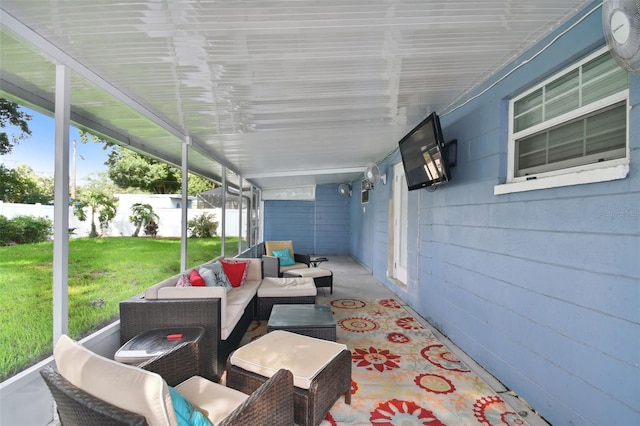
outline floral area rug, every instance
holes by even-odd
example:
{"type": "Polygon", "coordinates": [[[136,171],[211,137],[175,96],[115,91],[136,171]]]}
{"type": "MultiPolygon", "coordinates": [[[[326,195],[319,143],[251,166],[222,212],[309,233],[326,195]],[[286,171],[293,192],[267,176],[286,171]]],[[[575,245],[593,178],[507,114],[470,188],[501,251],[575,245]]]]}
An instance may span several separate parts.
{"type": "MultiPolygon", "coordinates": [[[[352,405],[346,405],[343,398],[339,399],[320,425],[527,425],[525,421],[506,404],[491,388],[456,357],[394,299],[375,300],[336,299],[329,301],[337,326],[337,341],[346,344],[352,353],[352,405]]],[[[254,321],[245,335],[243,344],[266,333],[266,321],[254,321]]]]}

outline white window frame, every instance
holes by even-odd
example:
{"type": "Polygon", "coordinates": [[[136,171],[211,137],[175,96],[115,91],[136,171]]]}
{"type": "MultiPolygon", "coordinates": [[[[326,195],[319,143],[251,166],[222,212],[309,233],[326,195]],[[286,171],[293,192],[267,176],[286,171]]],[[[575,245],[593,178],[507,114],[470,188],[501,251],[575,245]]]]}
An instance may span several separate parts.
{"type": "Polygon", "coordinates": [[[630,159],[629,140],[629,90],[627,89],[588,105],[579,108],[518,133],[518,138],[544,130],[566,122],[571,119],[622,101],[626,101],[627,117],[625,154],[622,158],[571,167],[545,172],[536,173],[526,176],[515,176],[515,163],[514,110],[515,103],[549,83],[556,80],[606,52],[608,48],[603,48],[562,70],[539,84],[511,99],[509,103],[509,111],[507,165],[507,174],[506,183],[494,186],[494,195],[574,185],[623,179],[628,175],[630,159]]]}

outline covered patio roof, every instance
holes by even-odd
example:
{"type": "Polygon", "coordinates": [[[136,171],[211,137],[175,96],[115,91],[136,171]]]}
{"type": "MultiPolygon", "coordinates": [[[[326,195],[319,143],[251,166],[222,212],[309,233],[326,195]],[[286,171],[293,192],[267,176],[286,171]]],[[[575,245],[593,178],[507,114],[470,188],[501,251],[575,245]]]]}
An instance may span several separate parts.
{"type": "Polygon", "coordinates": [[[190,143],[189,166],[192,171],[219,181],[223,165],[262,189],[272,189],[348,182],[358,178],[368,163],[379,161],[395,150],[399,139],[431,112],[446,113],[512,60],[592,2],[584,0],[498,1],[381,0],[301,1],[102,1],[46,2],[30,0],[3,0],[0,6],[0,94],[49,114],[54,110],[56,63],[71,69],[71,120],[75,125],[175,165],[181,165],[182,143],[190,143]]]}

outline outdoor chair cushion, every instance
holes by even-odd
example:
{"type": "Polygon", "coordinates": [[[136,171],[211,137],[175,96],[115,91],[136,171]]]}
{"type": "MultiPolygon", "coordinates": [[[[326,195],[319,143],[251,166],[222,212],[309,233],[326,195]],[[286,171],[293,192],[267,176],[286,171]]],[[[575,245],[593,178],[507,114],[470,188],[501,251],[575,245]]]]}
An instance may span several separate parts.
{"type": "Polygon", "coordinates": [[[276,251],[288,249],[291,257],[294,257],[294,253],[293,244],[291,240],[284,241],[265,241],[265,250],[267,255],[271,256],[275,256],[274,251],[276,251]]]}
{"type": "Polygon", "coordinates": [[[168,386],[160,375],[99,356],[65,335],[61,335],[54,349],[54,357],[59,373],[73,385],[98,398],[113,405],[144,416],[150,425],[177,425],[177,421],[173,407],[168,386]]]}
{"type": "Polygon", "coordinates": [[[232,290],[232,286],[228,278],[225,273],[222,265],[218,262],[214,262],[212,263],[206,263],[202,265],[198,268],[198,271],[204,280],[207,287],[223,287],[228,292],[232,290]]]}
{"type": "Polygon", "coordinates": [[[245,283],[246,283],[247,279],[250,260],[248,259],[220,259],[220,263],[223,265],[224,271],[233,287],[238,287],[245,283]]]}
{"type": "Polygon", "coordinates": [[[198,287],[203,287],[207,284],[199,272],[195,269],[194,269],[190,272],[189,277],[189,281],[191,284],[191,286],[198,287]]]}
{"type": "Polygon", "coordinates": [[[212,423],[200,409],[192,404],[178,391],[175,388],[169,387],[171,398],[175,413],[179,426],[185,425],[190,426],[212,426],[212,423]]]}
{"type": "MultiPolygon", "coordinates": [[[[99,413],[101,419],[117,420],[116,424],[135,424],[140,424],[140,418],[130,417],[136,414],[143,417],[149,426],[201,426],[227,424],[273,424],[293,425],[293,382],[291,373],[283,370],[272,376],[272,380],[249,394],[212,382],[199,376],[193,376],[173,387],[169,387],[161,375],[141,368],[119,363],[94,353],[63,334],[54,347],[54,356],[58,372],[49,366],[42,370],[42,376],[54,395],[61,398],[65,422],[84,425],[87,413],[99,413]],[[88,394],[95,397],[87,400],[88,394]]],[[[155,367],[163,367],[161,362],[155,367]]]]}
{"type": "Polygon", "coordinates": [[[203,412],[207,417],[215,425],[224,419],[250,396],[241,392],[210,381],[199,376],[193,376],[176,386],[176,389],[203,412]]]}
{"type": "Polygon", "coordinates": [[[295,265],[295,261],[289,249],[285,249],[281,250],[273,250],[273,255],[279,258],[280,260],[280,266],[290,266],[295,265]]]}

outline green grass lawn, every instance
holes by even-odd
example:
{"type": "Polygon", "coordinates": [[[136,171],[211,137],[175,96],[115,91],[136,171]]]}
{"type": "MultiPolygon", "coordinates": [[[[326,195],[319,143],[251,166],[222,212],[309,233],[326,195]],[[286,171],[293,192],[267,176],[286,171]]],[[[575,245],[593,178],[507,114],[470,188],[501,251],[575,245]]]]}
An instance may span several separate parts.
{"type": "MultiPolygon", "coordinates": [[[[120,238],[82,238],[69,240],[69,335],[77,339],[85,336],[118,318],[118,305],[120,301],[142,292],[147,287],[180,272],[180,239],[118,237],[120,238]]],[[[53,285],[53,242],[0,247],[0,353],[0,382],[52,354],[53,317],[52,295],[53,285]]],[[[188,239],[188,263],[191,267],[221,255],[221,238],[215,237],[208,239],[188,239]]],[[[238,240],[227,238],[225,252],[236,253],[238,240]]]]}

